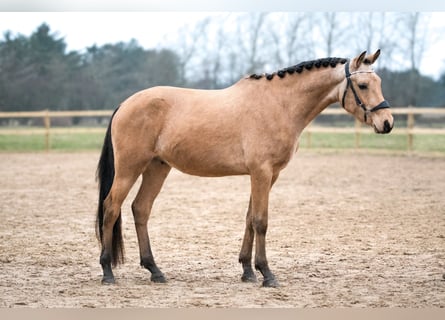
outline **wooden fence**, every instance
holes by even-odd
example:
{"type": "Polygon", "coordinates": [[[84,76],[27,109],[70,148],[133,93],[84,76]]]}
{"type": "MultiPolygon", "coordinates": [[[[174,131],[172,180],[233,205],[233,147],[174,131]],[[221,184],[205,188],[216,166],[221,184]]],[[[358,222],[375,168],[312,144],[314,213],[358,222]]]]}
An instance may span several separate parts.
{"type": "MultiPolygon", "coordinates": [[[[104,127],[83,128],[69,127],[59,128],[51,126],[51,119],[77,117],[85,118],[92,117],[110,117],[113,111],[109,110],[64,111],[54,111],[44,110],[42,111],[20,112],[0,112],[0,119],[33,118],[38,118],[43,119],[43,127],[31,130],[24,130],[23,127],[17,128],[10,127],[4,128],[0,128],[0,135],[16,135],[43,134],[45,138],[45,147],[47,151],[51,149],[50,140],[51,133],[77,133],[100,132],[106,132],[104,127]]],[[[391,109],[393,115],[407,115],[407,126],[403,128],[397,127],[391,134],[402,134],[407,136],[407,142],[408,150],[413,150],[414,135],[421,134],[432,134],[445,135],[445,126],[442,128],[420,128],[415,126],[415,115],[433,115],[445,117],[445,108],[404,107],[400,107],[391,109]]],[[[359,149],[361,134],[371,132],[373,129],[363,125],[356,119],[354,127],[343,127],[323,126],[314,124],[310,124],[305,130],[307,139],[307,146],[311,148],[312,140],[312,133],[350,133],[355,135],[355,147],[359,149]]],[[[327,108],[320,115],[346,115],[345,110],[338,108],[327,108]]]]}
{"type": "MultiPolygon", "coordinates": [[[[393,115],[407,115],[407,127],[396,127],[390,134],[399,134],[407,136],[407,142],[408,150],[413,150],[414,140],[414,135],[423,134],[432,134],[445,135],[445,120],[443,128],[421,128],[415,126],[415,115],[433,115],[440,116],[445,118],[445,108],[410,107],[392,107],[391,111],[393,115]]],[[[307,134],[307,145],[311,147],[312,133],[320,132],[329,133],[350,133],[355,135],[355,147],[360,148],[360,138],[362,133],[369,133],[373,132],[373,129],[362,124],[359,120],[355,119],[354,127],[343,127],[321,126],[317,126],[313,124],[309,125],[305,130],[307,134]]],[[[339,115],[346,114],[344,110],[339,108],[338,109],[328,108],[323,111],[320,115],[339,115]]]]}

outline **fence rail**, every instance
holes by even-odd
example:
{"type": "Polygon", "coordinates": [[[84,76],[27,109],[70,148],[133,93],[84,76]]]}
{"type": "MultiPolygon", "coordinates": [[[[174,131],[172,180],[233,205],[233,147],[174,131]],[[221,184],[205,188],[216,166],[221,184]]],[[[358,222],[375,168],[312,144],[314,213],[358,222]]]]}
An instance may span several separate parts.
{"type": "MultiPolygon", "coordinates": [[[[391,134],[401,134],[407,136],[407,145],[409,151],[413,150],[414,142],[414,135],[425,134],[445,135],[445,128],[421,128],[415,127],[415,115],[432,115],[445,116],[445,108],[410,107],[400,107],[391,109],[393,115],[407,115],[407,126],[404,128],[397,127],[391,134]]],[[[337,127],[317,126],[313,124],[309,125],[306,129],[308,146],[310,147],[312,142],[312,133],[350,133],[355,135],[355,147],[360,148],[361,133],[369,133],[373,131],[371,127],[363,126],[356,118],[354,127],[337,127]]],[[[340,115],[346,113],[341,109],[329,109],[329,108],[320,113],[323,115],[340,115]]]]}
{"type": "MultiPolygon", "coordinates": [[[[77,127],[61,128],[51,127],[51,119],[56,118],[63,118],[78,117],[82,118],[95,117],[110,117],[114,110],[94,110],[72,111],[55,111],[43,110],[41,111],[17,112],[0,112],[0,119],[33,118],[38,118],[43,119],[43,127],[39,128],[25,129],[21,128],[13,129],[9,128],[5,129],[0,127],[0,135],[20,135],[43,134],[45,138],[45,147],[47,151],[51,149],[50,140],[51,134],[60,133],[98,133],[105,132],[105,128],[75,128],[77,127]]],[[[415,127],[415,115],[430,115],[445,116],[445,108],[405,107],[391,108],[393,115],[407,115],[407,126],[404,128],[397,128],[391,134],[402,134],[407,136],[408,151],[413,149],[414,135],[423,134],[445,135],[445,128],[423,128],[415,127]]],[[[310,124],[306,129],[308,147],[311,147],[312,133],[350,133],[355,135],[355,147],[360,148],[360,138],[361,134],[371,132],[371,128],[364,126],[356,119],[353,127],[344,127],[322,126],[314,124],[310,124]]],[[[345,111],[339,108],[327,108],[320,115],[346,115],[345,111]]]]}

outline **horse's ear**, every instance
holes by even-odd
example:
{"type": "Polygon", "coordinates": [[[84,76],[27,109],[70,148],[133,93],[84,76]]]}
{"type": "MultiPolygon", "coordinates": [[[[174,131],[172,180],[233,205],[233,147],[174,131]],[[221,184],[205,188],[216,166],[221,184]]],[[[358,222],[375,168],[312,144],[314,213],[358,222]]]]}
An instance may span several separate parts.
{"type": "Polygon", "coordinates": [[[355,68],[358,69],[362,63],[366,55],[366,51],[362,52],[357,58],[356,56],[355,63],[355,68]]]}
{"type": "Polygon", "coordinates": [[[379,48],[373,55],[371,58],[371,64],[372,64],[376,61],[380,54],[381,52],[379,48]]]}

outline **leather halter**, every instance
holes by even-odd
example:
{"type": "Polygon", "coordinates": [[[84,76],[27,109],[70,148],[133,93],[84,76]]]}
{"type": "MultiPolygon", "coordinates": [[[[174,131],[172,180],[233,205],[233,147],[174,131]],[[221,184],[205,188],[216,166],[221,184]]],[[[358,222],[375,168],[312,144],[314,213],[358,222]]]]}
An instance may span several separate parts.
{"type": "Polygon", "coordinates": [[[349,60],[345,65],[345,74],[346,72],[347,85],[343,94],[342,101],[342,107],[345,108],[345,100],[348,89],[350,87],[355,99],[356,104],[362,108],[364,112],[364,121],[367,122],[367,117],[369,113],[375,112],[381,109],[391,108],[390,107],[389,103],[385,100],[384,99],[381,103],[374,107],[370,109],[368,109],[364,103],[359,98],[351,80],[351,76],[358,73],[372,73],[375,71],[358,71],[351,73],[349,69],[349,60]]]}

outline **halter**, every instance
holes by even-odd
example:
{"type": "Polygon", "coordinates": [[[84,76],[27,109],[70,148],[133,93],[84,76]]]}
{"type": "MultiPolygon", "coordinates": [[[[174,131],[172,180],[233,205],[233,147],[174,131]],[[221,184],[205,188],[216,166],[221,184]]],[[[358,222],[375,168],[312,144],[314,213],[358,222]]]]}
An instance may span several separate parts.
{"type": "Polygon", "coordinates": [[[342,101],[342,105],[344,109],[345,107],[345,100],[348,88],[350,87],[353,93],[355,100],[356,104],[362,108],[364,112],[364,121],[367,122],[367,117],[369,113],[375,112],[381,109],[391,108],[390,107],[389,103],[385,100],[376,106],[370,109],[367,109],[365,104],[359,98],[351,80],[351,76],[358,73],[372,73],[375,71],[356,71],[351,73],[349,70],[349,60],[345,65],[345,74],[346,72],[347,85],[343,94],[342,101]]]}

